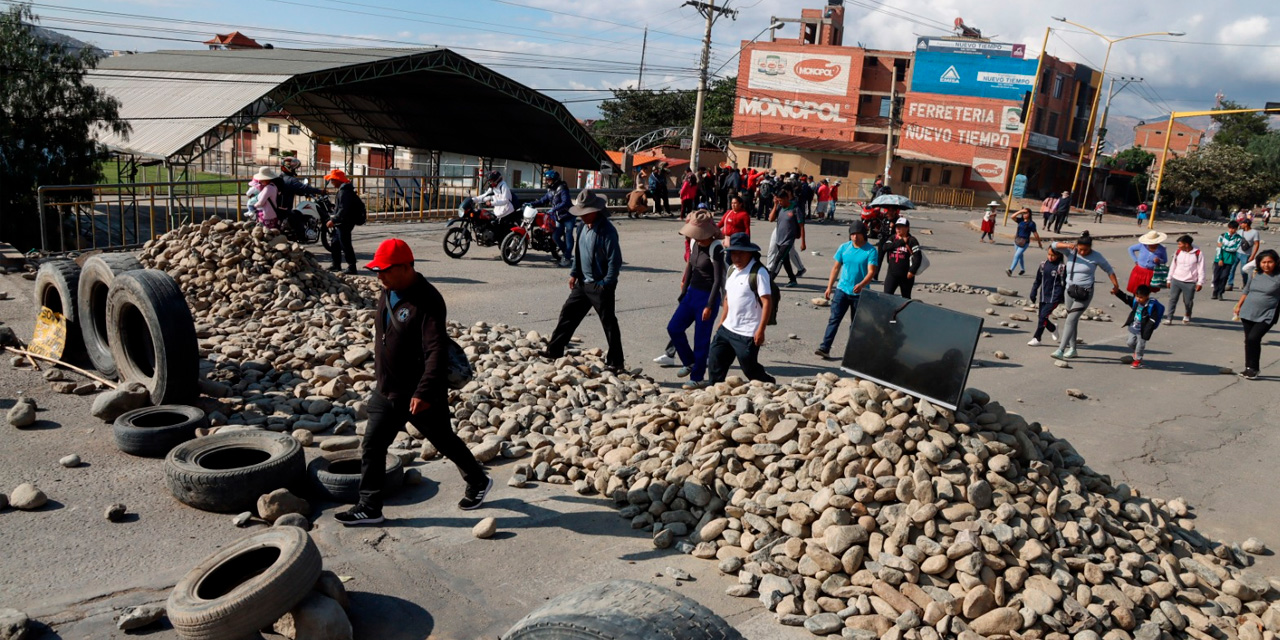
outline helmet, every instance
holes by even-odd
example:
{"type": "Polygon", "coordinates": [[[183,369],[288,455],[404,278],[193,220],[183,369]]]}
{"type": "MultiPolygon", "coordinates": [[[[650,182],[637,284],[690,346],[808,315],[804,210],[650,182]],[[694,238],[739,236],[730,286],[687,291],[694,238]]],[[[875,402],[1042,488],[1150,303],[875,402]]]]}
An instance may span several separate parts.
{"type": "Polygon", "coordinates": [[[486,182],[491,183],[496,183],[502,181],[502,175],[500,171],[496,170],[491,170],[487,175],[486,182]]]}
{"type": "Polygon", "coordinates": [[[280,166],[286,173],[293,174],[301,167],[301,161],[296,158],[297,157],[286,157],[281,160],[280,166]]]}
{"type": "Polygon", "coordinates": [[[557,181],[560,179],[560,175],[558,171],[552,170],[547,170],[544,174],[544,180],[551,181],[557,181]]]}

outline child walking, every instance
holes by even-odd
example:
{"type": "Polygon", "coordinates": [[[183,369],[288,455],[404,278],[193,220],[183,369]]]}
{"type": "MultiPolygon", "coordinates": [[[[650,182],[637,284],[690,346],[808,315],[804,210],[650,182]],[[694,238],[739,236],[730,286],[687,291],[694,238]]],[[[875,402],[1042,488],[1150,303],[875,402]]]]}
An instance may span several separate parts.
{"type": "Polygon", "coordinates": [[[983,215],[981,228],[982,234],[980,238],[980,242],[985,242],[989,240],[992,244],[995,244],[994,234],[995,226],[997,202],[993,201],[987,208],[983,215]]]}
{"type": "Polygon", "coordinates": [[[1136,286],[1135,293],[1132,297],[1120,288],[1115,291],[1115,296],[1130,306],[1130,312],[1125,322],[1130,334],[1127,345],[1134,350],[1132,356],[1128,356],[1121,361],[1130,363],[1133,369],[1141,369],[1146,347],[1155,330],[1161,322],[1166,309],[1161,303],[1151,298],[1151,288],[1146,284],[1136,286]]]}
{"type": "Polygon", "coordinates": [[[1039,346],[1044,332],[1047,328],[1051,340],[1057,343],[1056,327],[1051,320],[1051,314],[1064,300],[1066,285],[1066,268],[1062,253],[1055,248],[1049,248],[1046,261],[1041,263],[1031,290],[1030,299],[1034,302],[1038,302],[1039,317],[1033,338],[1027,344],[1031,346],[1039,346]],[[1037,301],[1037,291],[1041,295],[1037,301]]]}

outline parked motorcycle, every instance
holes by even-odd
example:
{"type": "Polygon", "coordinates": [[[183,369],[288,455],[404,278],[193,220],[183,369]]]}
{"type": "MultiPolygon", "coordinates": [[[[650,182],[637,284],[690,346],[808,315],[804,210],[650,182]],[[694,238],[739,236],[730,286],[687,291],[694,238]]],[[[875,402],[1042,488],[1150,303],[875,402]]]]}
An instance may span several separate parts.
{"type": "Polygon", "coordinates": [[[444,251],[449,257],[457,259],[466,254],[473,242],[480,246],[491,246],[500,245],[513,229],[511,214],[499,218],[489,210],[483,209],[476,203],[474,198],[468,197],[461,202],[458,211],[458,216],[449,221],[443,240],[444,251]]]}
{"type": "Polygon", "coordinates": [[[503,261],[510,265],[516,265],[522,260],[530,249],[549,252],[554,261],[560,262],[560,251],[552,236],[557,222],[549,213],[541,212],[531,206],[526,205],[523,209],[523,219],[521,225],[512,228],[500,247],[500,251],[503,261]]]}
{"type": "Polygon", "coordinates": [[[281,231],[288,240],[302,244],[314,244],[321,241],[327,251],[332,248],[333,231],[326,226],[334,210],[334,206],[328,196],[323,194],[317,196],[312,200],[300,200],[286,220],[278,218],[271,222],[264,221],[260,212],[257,220],[265,226],[281,231]]]}

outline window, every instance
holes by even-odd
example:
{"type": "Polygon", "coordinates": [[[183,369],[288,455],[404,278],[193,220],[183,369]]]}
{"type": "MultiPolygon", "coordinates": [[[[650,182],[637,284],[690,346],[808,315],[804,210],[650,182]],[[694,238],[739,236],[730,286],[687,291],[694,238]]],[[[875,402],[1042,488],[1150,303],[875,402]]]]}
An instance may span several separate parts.
{"type": "Polygon", "coordinates": [[[896,82],[904,82],[906,78],[908,64],[908,60],[898,59],[894,61],[894,63],[896,74],[896,82]]]}
{"type": "Polygon", "coordinates": [[[296,125],[290,125],[288,128],[288,135],[298,135],[301,133],[300,126],[296,125]]]}
{"type": "Polygon", "coordinates": [[[1045,112],[1043,108],[1037,108],[1036,110],[1034,131],[1038,133],[1044,133],[1045,116],[1045,112]]]}
{"type": "Polygon", "coordinates": [[[772,153],[762,152],[749,152],[748,166],[753,168],[770,169],[772,168],[772,153]]]}
{"type": "Polygon", "coordinates": [[[867,95],[861,95],[860,98],[860,102],[865,104],[866,103],[870,103],[873,98],[873,96],[867,95]]]}
{"type": "Polygon", "coordinates": [[[1048,117],[1047,135],[1056,136],[1058,128],[1059,113],[1051,112],[1048,117]]]}
{"type": "Polygon", "coordinates": [[[1062,96],[1064,81],[1064,76],[1060,75],[1057,75],[1054,80],[1053,97],[1056,98],[1061,98],[1062,96]]]}
{"type": "Polygon", "coordinates": [[[874,56],[866,56],[864,59],[864,67],[872,67],[878,65],[878,58],[874,56]]]}
{"type": "Polygon", "coordinates": [[[1049,87],[1051,79],[1051,72],[1046,69],[1041,76],[1039,87],[1041,93],[1046,93],[1049,91],[1049,87]]]}
{"type": "Polygon", "coordinates": [[[267,129],[268,133],[279,133],[279,124],[268,124],[267,129]]]}
{"type": "Polygon", "coordinates": [[[827,159],[822,159],[819,171],[820,175],[837,176],[847,176],[849,172],[850,163],[846,161],[827,159]]]}
{"type": "Polygon", "coordinates": [[[910,166],[904,166],[902,169],[902,182],[907,183],[911,182],[913,177],[913,168],[910,166]]]}
{"type": "Polygon", "coordinates": [[[943,169],[941,173],[941,178],[940,185],[946,186],[950,185],[952,172],[950,169],[943,169]]]}
{"type": "Polygon", "coordinates": [[[922,167],[920,177],[920,182],[927,184],[930,182],[931,176],[931,167],[922,167]]]}
{"type": "Polygon", "coordinates": [[[1178,137],[1184,137],[1185,134],[1181,132],[1179,132],[1175,135],[1178,137]]]}
{"type": "Polygon", "coordinates": [[[269,155],[272,156],[279,156],[279,148],[275,147],[270,147],[269,150],[269,155]]]}

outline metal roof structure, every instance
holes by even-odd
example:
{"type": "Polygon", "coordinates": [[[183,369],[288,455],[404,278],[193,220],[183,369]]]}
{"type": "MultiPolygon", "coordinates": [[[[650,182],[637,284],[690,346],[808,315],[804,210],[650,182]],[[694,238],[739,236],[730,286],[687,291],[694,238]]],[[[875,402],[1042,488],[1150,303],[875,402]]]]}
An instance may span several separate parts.
{"type": "Polygon", "coordinates": [[[127,137],[105,133],[99,140],[113,151],[185,165],[267,113],[285,111],[322,139],[340,138],[395,146],[452,152],[594,170],[608,159],[603,149],[562,104],[445,48],[423,49],[384,48],[380,49],[280,49],[163,51],[102,59],[86,79],[122,102],[121,116],[129,121],[132,130],[127,137]]]}

